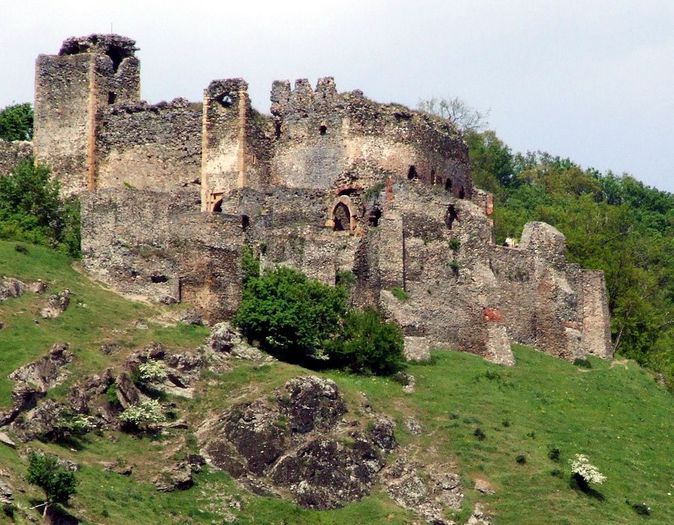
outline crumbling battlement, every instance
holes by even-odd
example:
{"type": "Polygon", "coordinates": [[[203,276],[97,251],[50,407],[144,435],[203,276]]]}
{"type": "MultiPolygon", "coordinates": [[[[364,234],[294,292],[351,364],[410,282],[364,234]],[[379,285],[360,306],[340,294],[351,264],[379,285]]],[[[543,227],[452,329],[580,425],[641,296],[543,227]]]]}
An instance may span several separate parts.
{"type": "Polygon", "coordinates": [[[526,224],[519,248],[493,245],[493,196],[472,186],[467,146],[458,131],[445,120],[395,104],[378,104],[359,92],[339,93],[332,77],[320,78],[314,90],[307,80],[274,82],[270,117],[252,109],[245,80],[237,78],[214,81],[205,89],[202,105],[180,100],[152,105],[139,101],[139,70],[134,41],[113,35],[67,39],[60,55],[37,58],[35,149],[38,159],[50,165],[68,193],[78,193],[82,201],[82,248],[86,270],[122,292],[166,302],[187,301],[197,306],[210,321],[230,317],[237,308],[242,288],[241,251],[247,246],[266,268],[285,264],[333,286],[348,272],[353,273],[352,304],[376,306],[401,326],[407,340],[417,351],[441,345],[472,352],[498,363],[512,364],[511,342],[522,342],[568,360],[590,354],[611,356],[608,309],[603,274],[566,263],[564,235],[545,223],[526,224]],[[404,290],[407,298],[400,301],[396,288],[404,290]]]}

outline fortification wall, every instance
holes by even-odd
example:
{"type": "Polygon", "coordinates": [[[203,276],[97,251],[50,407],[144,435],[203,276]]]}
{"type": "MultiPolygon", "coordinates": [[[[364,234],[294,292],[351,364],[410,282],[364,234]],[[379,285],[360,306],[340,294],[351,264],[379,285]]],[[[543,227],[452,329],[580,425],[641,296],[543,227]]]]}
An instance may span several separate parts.
{"type": "Polygon", "coordinates": [[[29,158],[33,155],[33,147],[31,142],[27,141],[6,141],[0,140],[0,176],[6,175],[12,170],[22,161],[29,158]]]}
{"type": "Polygon", "coordinates": [[[142,103],[112,106],[101,111],[98,124],[96,148],[97,160],[97,188],[108,188],[130,186],[140,189],[150,189],[158,191],[169,191],[192,184],[199,184],[201,176],[201,143],[202,113],[200,104],[191,104],[185,99],[176,99],[172,102],[153,105],[142,103]]]}
{"type": "Polygon", "coordinates": [[[414,179],[430,185],[438,184],[459,197],[470,197],[472,193],[472,182],[469,171],[467,148],[457,131],[448,123],[429,115],[412,111],[403,106],[378,104],[366,98],[359,92],[337,94],[334,80],[328,77],[319,80],[315,91],[305,79],[298,80],[292,90],[289,82],[275,82],[272,88],[272,113],[276,119],[274,150],[271,166],[272,182],[280,185],[325,189],[342,185],[354,184],[366,188],[381,182],[390,176],[399,179],[414,179]]]}
{"type": "Polygon", "coordinates": [[[230,317],[239,305],[241,287],[241,249],[244,239],[239,218],[220,214],[205,214],[200,212],[198,190],[192,189],[170,193],[116,188],[82,193],[82,249],[85,268],[97,278],[132,296],[141,296],[164,302],[185,301],[199,306],[210,319],[220,319],[230,317]]]}

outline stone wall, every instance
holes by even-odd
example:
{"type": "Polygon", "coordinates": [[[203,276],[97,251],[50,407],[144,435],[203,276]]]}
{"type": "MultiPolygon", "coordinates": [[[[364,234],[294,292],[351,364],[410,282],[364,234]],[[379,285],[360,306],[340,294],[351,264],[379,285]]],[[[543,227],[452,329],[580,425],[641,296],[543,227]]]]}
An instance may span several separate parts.
{"type": "Polygon", "coordinates": [[[32,143],[27,141],[6,141],[0,140],[0,176],[6,175],[11,171],[23,160],[30,158],[33,154],[33,150],[32,143]]]}
{"type": "Polygon", "coordinates": [[[272,180],[275,184],[291,187],[307,187],[319,189],[352,185],[366,188],[381,182],[390,176],[396,179],[415,179],[431,185],[440,185],[457,196],[470,198],[473,189],[468,164],[467,148],[460,135],[447,121],[394,104],[385,105],[376,103],[364,97],[361,92],[338,93],[333,79],[329,77],[319,80],[315,91],[305,79],[297,80],[292,90],[289,82],[275,82],[272,88],[272,113],[275,119],[275,132],[274,153],[271,166],[272,180]]]}
{"type": "Polygon", "coordinates": [[[65,41],[59,55],[39,55],[36,65],[35,117],[33,143],[37,160],[48,165],[60,181],[65,194],[75,194],[96,187],[96,136],[98,111],[109,104],[137,102],[140,94],[139,61],[134,55],[135,41],[114,35],[91,35],[90,37],[74,38],[65,41]]]}
{"type": "Polygon", "coordinates": [[[163,302],[185,301],[197,305],[211,320],[230,317],[236,309],[240,300],[241,276],[240,257],[244,238],[239,217],[222,214],[206,214],[200,212],[198,189],[187,189],[171,193],[146,190],[116,189],[106,189],[82,194],[82,249],[85,268],[94,276],[131,296],[140,296],[163,302]]]}
{"type": "Polygon", "coordinates": [[[192,104],[184,99],[177,99],[171,102],[154,105],[143,103],[110,106],[101,111],[98,124],[96,143],[97,167],[97,188],[111,188],[129,186],[135,188],[168,191],[189,185],[199,185],[201,176],[201,137],[202,117],[201,104],[192,104]]]}

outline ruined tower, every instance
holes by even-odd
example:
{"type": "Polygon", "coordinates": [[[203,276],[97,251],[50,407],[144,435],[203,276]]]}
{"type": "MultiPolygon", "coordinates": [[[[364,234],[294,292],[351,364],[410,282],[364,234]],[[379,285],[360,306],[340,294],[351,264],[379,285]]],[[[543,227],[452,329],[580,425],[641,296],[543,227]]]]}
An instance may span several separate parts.
{"type": "Polygon", "coordinates": [[[65,194],[73,194],[96,188],[96,139],[97,117],[100,109],[112,104],[137,102],[140,98],[140,64],[135,55],[135,41],[118,35],[96,35],[68,38],[63,44],[58,55],[40,55],[36,61],[34,147],[36,159],[50,166],[53,172],[60,181],[65,194]]]}

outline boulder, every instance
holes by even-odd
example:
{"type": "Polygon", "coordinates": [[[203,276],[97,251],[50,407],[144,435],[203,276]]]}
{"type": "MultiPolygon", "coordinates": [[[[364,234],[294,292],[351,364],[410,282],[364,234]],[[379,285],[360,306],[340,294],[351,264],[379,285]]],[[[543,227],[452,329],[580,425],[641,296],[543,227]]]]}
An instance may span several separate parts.
{"type": "Polygon", "coordinates": [[[24,293],[26,289],[26,285],[22,281],[12,278],[4,277],[0,279],[0,302],[5,300],[9,298],[16,298],[20,296],[24,293]]]}
{"type": "Polygon", "coordinates": [[[16,370],[10,374],[9,378],[16,382],[27,386],[35,392],[46,393],[48,389],[58,384],[64,380],[67,375],[63,367],[72,361],[73,355],[68,349],[68,345],[57,343],[51,349],[47,356],[26,365],[16,370]]]}
{"type": "Polygon", "coordinates": [[[69,307],[71,292],[67,289],[65,289],[59,293],[50,296],[48,302],[47,306],[40,311],[40,316],[45,319],[53,319],[59,317],[69,307]]]}
{"type": "Polygon", "coordinates": [[[247,343],[243,337],[236,331],[232,329],[228,323],[224,322],[215,325],[212,330],[206,345],[208,349],[216,353],[239,359],[262,361],[272,361],[272,357],[247,343]]]}
{"type": "Polygon", "coordinates": [[[0,480],[0,504],[5,505],[12,504],[14,498],[13,491],[12,487],[8,483],[1,479],[0,480]]]}
{"type": "Polygon", "coordinates": [[[346,412],[346,406],[334,381],[313,376],[305,376],[292,379],[287,382],[282,390],[277,393],[278,403],[282,414],[288,417],[291,432],[306,433],[315,429],[322,430],[330,430],[346,412]]]}
{"type": "Polygon", "coordinates": [[[185,490],[191,487],[194,483],[191,466],[186,462],[180,462],[161,471],[159,475],[155,478],[153,482],[157,490],[163,492],[169,492],[177,490],[185,490]]]}

